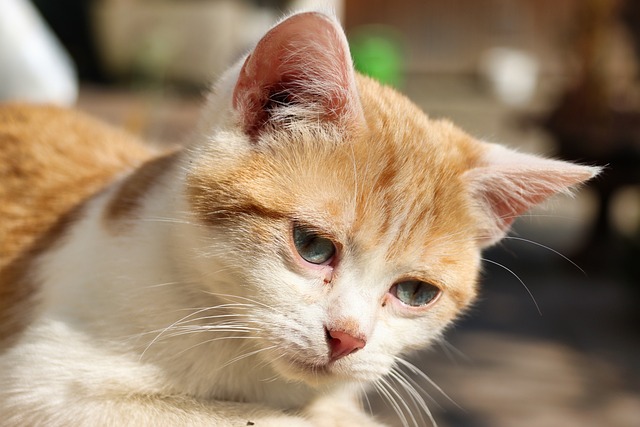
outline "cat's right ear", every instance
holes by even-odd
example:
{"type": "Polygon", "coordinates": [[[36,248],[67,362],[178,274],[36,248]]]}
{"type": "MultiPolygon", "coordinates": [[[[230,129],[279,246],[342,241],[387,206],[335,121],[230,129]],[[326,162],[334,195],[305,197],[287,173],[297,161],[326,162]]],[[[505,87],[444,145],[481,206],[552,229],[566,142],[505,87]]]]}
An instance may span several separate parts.
{"type": "Polygon", "coordinates": [[[334,18],[314,11],[294,15],[277,24],[260,40],[253,51],[246,59],[241,69],[233,93],[233,105],[244,131],[254,142],[258,140],[261,133],[270,129],[290,128],[297,123],[328,123],[345,128],[356,128],[364,124],[364,118],[355,83],[355,75],[345,34],[334,18]]]}
{"type": "Polygon", "coordinates": [[[484,152],[479,165],[465,173],[465,177],[478,210],[481,227],[480,243],[484,247],[494,244],[505,236],[515,219],[533,206],[542,202],[556,193],[567,193],[572,188],[594,177],[600,172],[601,168],[548,159],[534,155],[521,153],[499,145],[482,143],[484,152]]]}

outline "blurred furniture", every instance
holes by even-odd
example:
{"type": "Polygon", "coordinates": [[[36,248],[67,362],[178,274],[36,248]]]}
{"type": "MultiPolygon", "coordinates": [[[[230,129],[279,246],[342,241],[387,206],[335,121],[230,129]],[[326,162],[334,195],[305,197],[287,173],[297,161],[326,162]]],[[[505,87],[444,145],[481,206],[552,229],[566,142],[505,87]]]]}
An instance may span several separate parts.
{"type": "MultiPolygon", "coordinates": [[[[600,207],[598,216],[588,248],[599,256],[610,258],[617,256],[610,250],[616,246],[616,232],[612,229],[610,215],[612,198],[619,189],[625,186],[640,184],[640,93],[637,80],[629,79],[625,82],[625,76],[607,67],[606,53],[611,49],[611,34],[620,23],[620,13],[640,13],[638,3],[633,1],[626,2],[630,9],[622,9],[623,3],[606,0],[587,0],[579,10],[576,28],[571,44],[578,60],[578,66],[573,80],[542,124],[559,142],[559,155],[563,158],[591,164],[606,166],[603,176],[589,184],[598,192],[600,207]]],[[[635,34],[636,53],[640,44],[638,26],[640,22],[636,20],[629,20],[632,24],[630,34],[635,34]]],[[[638,64],[638,54],[628,59],[638,64]]]]}

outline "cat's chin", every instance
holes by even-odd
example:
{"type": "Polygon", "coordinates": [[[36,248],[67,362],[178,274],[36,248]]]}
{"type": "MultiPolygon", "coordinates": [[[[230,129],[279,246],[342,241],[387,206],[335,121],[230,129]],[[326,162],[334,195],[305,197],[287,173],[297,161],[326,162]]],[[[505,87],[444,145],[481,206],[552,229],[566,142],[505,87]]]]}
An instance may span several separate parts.
{"type": "Polygon", "coordinates": [[[273,361],[273,367],[284,377],[289,380],[297,381],[301,381],[312,386],[321,386],[333,384],[369,381],[373,381],[382,376],[383,374],[376,374],[369,372],[362,372],[352,367],[352,363],[346,360],[339,360],[335,362],[323,363],[312,363],[307,360],[281,357],[277,360],[273,361]]]}

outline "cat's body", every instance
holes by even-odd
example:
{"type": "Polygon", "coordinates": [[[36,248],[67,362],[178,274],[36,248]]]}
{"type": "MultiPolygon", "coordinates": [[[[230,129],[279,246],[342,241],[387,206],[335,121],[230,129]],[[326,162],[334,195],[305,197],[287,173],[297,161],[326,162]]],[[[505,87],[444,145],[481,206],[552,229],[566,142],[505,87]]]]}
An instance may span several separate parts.
{"type": "Polygon", "coordinates": [[[333,20],[317,13],[294,15],[271,30],[247,60],[227,73],[209,100],[198,132],[187,149],[160,154],[79,114],[50,108],[14,106],[0,108],[0,409],[4,425],[100,425],[343,426],[376,424],[356,405],[356,394],[389,372],[402,354],[429,344],[475,298],[481,248],[500,240],[517,214],[550,195],[591,177],[596,169],[522,155],[494,145],[478,142],[444,121],[432,121],[401,95],[353,72],[343,34],[333,20]]]}

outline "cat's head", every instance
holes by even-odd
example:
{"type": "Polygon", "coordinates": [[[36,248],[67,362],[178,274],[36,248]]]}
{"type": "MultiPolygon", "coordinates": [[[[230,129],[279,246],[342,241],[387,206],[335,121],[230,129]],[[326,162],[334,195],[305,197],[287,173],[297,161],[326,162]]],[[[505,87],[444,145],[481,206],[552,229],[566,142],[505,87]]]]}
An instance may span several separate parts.
{"type": "Polygon", "coordinates": [[[288,18],[270,30],[241,64],[227,73],[210,99],[202,130],[206,136],[191,148],[187,179],[187,197],[197,226],[195,273],[208,294],[244,316],[233,319],[255,327],[255,355],[285,377],[313,383],[328,380],[373,380],[388,372],[398,355],[429,344],[475,299],[481,250],[502,238],[517,215],[547,197],[594,176],[597,169],[522,154],[472,138],[446,121],[432,120],[402,95],[354,72],[345,35],[334,19],[319,13],[301,13],[288,18]]]}

